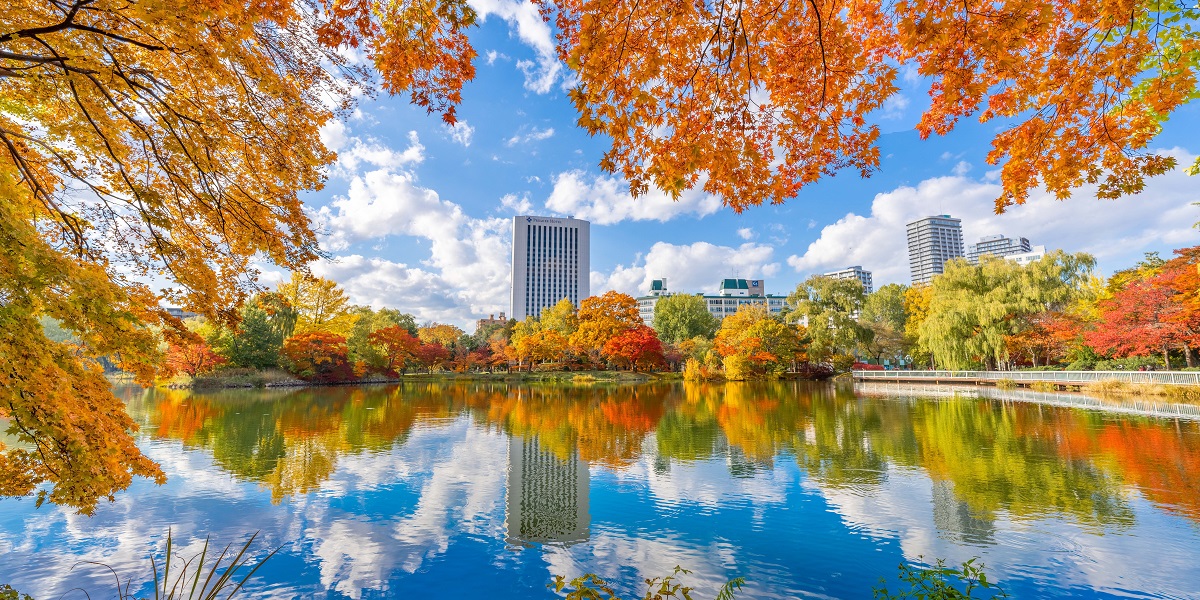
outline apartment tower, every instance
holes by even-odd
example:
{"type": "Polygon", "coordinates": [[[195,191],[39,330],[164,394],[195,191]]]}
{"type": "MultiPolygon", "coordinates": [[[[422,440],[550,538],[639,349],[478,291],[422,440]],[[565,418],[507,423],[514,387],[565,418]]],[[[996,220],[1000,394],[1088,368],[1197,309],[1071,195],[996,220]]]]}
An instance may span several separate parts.
{"type": "Polygon", "coordinates": [[[517,216],[513,222],[513,247],[511,277],[512,289],[509,315],[513,319],[522,320],[529,316],[539,317],[543,311],[566,297],[578,308],[580,301],[590,295],[590,223],[582,220],[531,216],[517,216]]]}
{"type": "Polygon", "coordinates": [[[941,274],[944,270],[944,263],[951,259],[963,257],[964,251],[961,220],[947,215],[938,215],[924,218],[907,224],[907,241],[912,281],[914,285],[929,283],[935,275],[941,274]]]}

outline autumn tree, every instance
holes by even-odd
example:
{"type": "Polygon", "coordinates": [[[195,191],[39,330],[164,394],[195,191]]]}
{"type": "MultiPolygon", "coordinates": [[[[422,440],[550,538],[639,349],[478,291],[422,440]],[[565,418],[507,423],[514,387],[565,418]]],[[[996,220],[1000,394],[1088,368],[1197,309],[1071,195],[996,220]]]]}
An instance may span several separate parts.
{"type": "Polygon", "coordinates": [[[653,324],[661,340],[669,344],[678,344],[686,340],[698,337],[712,339],[721,321],[709,312],[705,300],[698,296],[687,294],[675,294],[660,298],[655,302],[653,324]]]}
{"type": "Polygon", "coordinates": [[[415,351],[415,360],[417,365],[425,368],[428,372],[432,373],[435,368],[439,368],[444,365],[451,355],[450,350],[438,343],[421,343],[415,351]]]}
{"type": "Polygon", "coordinates": [[[353,371],[348,358],[348,350],[345,338],[339,335],[325,332],[311,332],[298,334],[285,340],[281,350],[281,358],[283,365],[290,372],[306,380],[325,382],[347,381],[353,377],[353,371]]]}
{"type": "Polygon", "coordinates": [[[186,374],[192,378],[211,371],[226,361],[225,357],[218,354],[202,339],[192,341],[184,340],[170,344],[166,358],[166,366],[170,371],[186,374]]]}
{"type": "Polygon", "coordinates": [[[392,325],[371,332],[368,336],[368,342],[375,350],[370,356],[367,365],[372,369],[393,376],[405,371],[408,365],[416,361],[417,353],[421,343],[419,339],[409,333],[407,329],[400,325],[392,325]]]}
{"type": "Polygon", "coordinates": [[[295,328],[296,333],[326,332],[346,337],[351,334],[356,317],[347,295],[334,281],[299,272],[293,272],[290,280],[279,285],[277,292],[283,298],[296,310],[298,317],[295,328]]]}
{"type": "Polygon", "coordinates": [[[570,338],[578,328],[579,320],[575,306],[569,299],[564,298],[553,306],[545,309],[541,313],[538,320],[542,328],[556,331],[562,338],[570,338]]]}
{"type": "Polygon", "coordinates": [[[457,345],[465,334],[460,328],[452,325],[437,323],[431,323],[431,324],[418,328],[418,336],[421,341],[426,344],[435,343],[447,348],[451,348],[457,345]]]}
{"type": "Polygon", "coordinates": [[[623,175],[635,196],[655,187],[676,196],[697,185],[738,210],[767,201],[778,204],[796,195],[799,189],[844,168],[867,175],[879,165],[878,128],[868,116],[898,93],[898,69],[911,66],[927,81],[930,103],[917,126],[922,137],[950,132],[961,117],[1003,122],[987,162],[1002,165],[997,211],[1025,202],[1039,184],[1061,200],[1083,183],[1099,183],[1099,197],[1110,198],[1141,191],[1145,179],[1175,167],[1174,158],[1145,151],[1169,114],[1197,96],[1200,37],[1191,27],[1163,25],[1197,22],[1200,12],[1193,4],[1072,0],[1004,0],[979,11],[941,0],[836,3],[830,0],[791,3],[747,0],[732,6],[722,3],[647,3],[634,0],[568,0],[542,3],[559,28],[558,53],[580,79],[570,95],[585,130],[613,140],[600,167],[623,175]]]}
{"type": "Polygon", "coordinates": [[[799,348],[798,331],[770,314],[765,305],[755,304],[743,304],[737,312],[725,318],[714,340],[714,348],[723,358],[727,377],[731,379],[748,379],[786,370],[799,348]]]}
{"type": "Polygon", "coordinates": [[[574,335],[570,337],[570,344],[586,351],[600,352],[609,339],[625,331],[643,324],[634,298],[626,294],[610,290],[602,295],[586,298],[581,302],[578,314],[579,325],[574,335]]]}
{"type": "Polygon", "coordinates": [[[855,279],[835,279],[824,276],[813,276],[798,285],[795,291],[787,297],[789,309],[787,320],[791,322],[801,322],[806,325],[810,343],[808,353],[813,360],[823,361],[838,353],[846,353],[854,349],[860,343],[868,340],[874,331],[860,325],[856,317],[863,305],[864,291],[861,282],[855,279]]]}
{"type": "Polygon", "coordinates": [[[417,329],[413,316],[392,308],[384,308],[376,311],[368,307],[356,307],[352,310],[354,322],[347,340],[351,361],[357,364],[361,362],[373,368],[385,362],[386,357],[380,353],[382,347],[370,341],[369,336],[373,333],[389,327],[400,326],[412,336],[416,335],[417,329]]]}
{"type": "Polygon", "coordinates": [[[639,367],[648,368],[665,363],[664,350],[655,330],[645,325],[641,325],[625,331],[609,339],[602,350],[603,355],[612,362],[629,367],[633,371],[637,371],[639,367]]]}

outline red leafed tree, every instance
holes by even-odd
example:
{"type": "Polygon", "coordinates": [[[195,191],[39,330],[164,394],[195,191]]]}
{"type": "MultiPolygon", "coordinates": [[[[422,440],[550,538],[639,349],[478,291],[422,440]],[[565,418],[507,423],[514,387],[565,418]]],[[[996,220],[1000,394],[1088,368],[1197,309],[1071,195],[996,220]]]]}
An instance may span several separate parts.
{"type": "Polygon", "coordinates": [[[639,366],[644,367],[650,367],[664,364],[663,347],[654,330],[646,325],[639,325],[614,336],[605,343],[602,352],[607,359],[619,365],[630,367],[633,371],[637,371],[639,366]]]}
{"type": "Polygon", "coordinates": [[[1169,365],[1169,352],[1171,348],[1183,347],[1195,338],[1194,318],[1190,319],[1183,315],[1184,307],[1178,300],[1178,294],[1164,283],[1158,275],[1149,279],[1132,281],[1111,298],[1100,303],[1100,320],[1095,330],[1085,333],[1085,341],[1100,353],[1121,357],[1162,353],[1165,364],[1169,365]]]}
{"type": "Polygon", "coordinates": [[[208,344],[203,341],[192,342],[188,341],[170,344],[166,358],[167,365],[170,370],[177,373],[185,373],[193,378],[201,374],[208,372],[227,361],[224,357],[214,352],[208,344]]]}
{"type": "Polygon", "coordinates": [[[450,351],[440,344],[436,343],[421,344],[415,351],[415,357],[417,364],[431,372],[434,367],[443,365],[450,357],[450,351]]]}
{"type": "Polygon", "coordinates": [[[1082,333],[1082,324],[1076,316],[1060,311],[1043,311],[1028,318],[1022,331],[1016,334],[1006,337],[1006,344],[1010,353],[1017,357],[1028,358],[1033,366],[1046,365],[1065,360],[1072,348],[1079,344],[1082,333]]]}
{"type": "Polygon", "coordinates": [[[382,372],[393,377],[406,370],[409,363],[414,361],[418,349],[421,345],[419,339],[412,335],[404,327],[394,325],[369,333],[368,342],[381,350],[383,354],[383,362],[376,367],[382,372]]]}
{"type": "Polygon", "coordinates": [[[346,340],[343,336],[322,332],[310,332],[296,335],[284,341],[281,351],[282,362],[289,371],[301,378],[312,381],[325,382],[347,381],[354,377],[353,369],[348,359],[348,348],[346,340]]]}

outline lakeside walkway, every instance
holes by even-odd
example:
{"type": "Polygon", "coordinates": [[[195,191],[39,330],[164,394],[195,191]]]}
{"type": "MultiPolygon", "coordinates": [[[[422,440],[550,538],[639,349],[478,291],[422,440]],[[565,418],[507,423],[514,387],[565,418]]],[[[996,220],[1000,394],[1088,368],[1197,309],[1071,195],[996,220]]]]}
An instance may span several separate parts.
{"type": "Polygon", "coordinates": [[[1047,383],[1064,387],[1077,387],[1102,381],[1116,381],[1137,384],[1174,385],[1200,385],[1200,371],[936,371],[896,370],[882,371],[856,370],[852,372],[855,381],[983,385],[996,385],[999,381],[1012,382],[1019,386],[1026,387],[1035,383],[1047,383]]]}

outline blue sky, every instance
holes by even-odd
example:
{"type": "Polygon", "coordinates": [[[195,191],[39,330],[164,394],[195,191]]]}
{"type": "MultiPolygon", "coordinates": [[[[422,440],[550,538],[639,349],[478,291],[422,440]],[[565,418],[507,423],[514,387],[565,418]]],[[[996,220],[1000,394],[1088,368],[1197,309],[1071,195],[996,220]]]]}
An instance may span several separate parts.
{"type": "MultiPolygon", "coordinates": [[[[1103,275],[1130,265],[1147,252],[1200,244],[1200,232],[1191,226],[1200,219],[1200,179],[1177,172],[1152,180],[1141,195],[1116,201],[1095,200],[1093,189],[1080,189],[1070,201],[1058,202],[1042,194],[998,217],[991,213],[998,171],[984,162],[997,126],[966,120],[949,136],[921,141],[913,128],[928,100],[918,78],[908,73],[901,93],[874,117],[881,130],[882,167],[869,179],[848,171],[807,188],[784,205],[753,208],[738,215],[701,191],[688,192],[676,203],[655,192],[634,201],[623,179],[605,174],[596,166],[608,140],[590,137],[575,124],[577,116],[567,97],[570,73],[553,55],[551,31],[530,3],[510,0],[471,0],[483,20],[471,37],[478,52],[476,79],[465,86],[459,126],[451,130],[401,96],[366,99],[352,115],[323,129],[322,140],[340,155],[325,188],[304,198],[330,257],[313,265],[313,272],[340,282],[355,303],[397,308],[417,315],[419,321],[449,322],[472,330],[474,319],[508,310],[511,217],[519,213],[578,217],[592,222],[592,294],[614,289],[639,296],[654,278],[667,277],[670,289],[689,292],[715,291],[720,278],[736,275],[766,279],[769,293],[785,294],[810,275],[857,264],[875,273],[875,285],[909,282],[903,224],[931,213],[962,217],[966,242],[994,233],[1028,237],[1033,244],[1095,254],[1103,275]]],[[[1153,146],[1189,164],[1200,151],[1200,105],[1175,114],[1153,146]]],[[[262,281],[268,284],[284,276],[267,268],[262,281]]]]}

